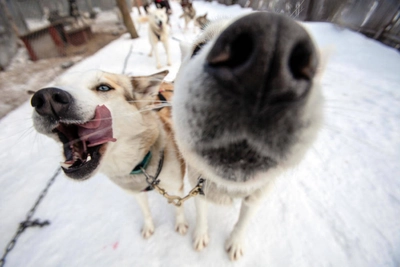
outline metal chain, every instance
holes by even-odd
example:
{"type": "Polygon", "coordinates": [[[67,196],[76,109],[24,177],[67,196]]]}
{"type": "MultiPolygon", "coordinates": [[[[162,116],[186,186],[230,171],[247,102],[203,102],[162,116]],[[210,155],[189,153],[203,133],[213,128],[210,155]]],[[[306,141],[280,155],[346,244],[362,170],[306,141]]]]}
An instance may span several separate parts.
{"type": "Polygon", "coordinates": [[[57,177],[61,170],[61,168],[59,168],[48,182],[46,186],[41,193],[35,203],[33,207],[31,208],[27,214],[26,219],[22,222],[20,223],[16,233],[12,239],[8,244],[2,257],[0,260],[0,267],[4,266],[6,262],[6,258],[9,252],[14,248],[17,241],[19,237],[27,228],[32,227],[38,226],[41,227],[49,225],[51,223],[47,220],[42,222],[38,220],[40,219],[31,220],[37,208],[47,193],[48,190],[53,183],[56,177],[57,177]]]}
{"type": "Polygon", "coordinates": [[[172,204],[178,207],[179,207],[187,200],[192,197],[194,197],[200,194],[200,195],[204,195],[203,188],[203,187],[205,180],[199,176],[198,181],[198,182],[194,188],[185,196],[184,197],[180,197],[175,195],[169,195],[166,190],[162,188],[158,185],[161,181],[159,179],[155,179],[154,177],[150,175],[141,167],[142,172],[143,172],[146,177],[146,180],[150,187],[154,189],[164,197],[168,200],[168,203],[172,204]]]}

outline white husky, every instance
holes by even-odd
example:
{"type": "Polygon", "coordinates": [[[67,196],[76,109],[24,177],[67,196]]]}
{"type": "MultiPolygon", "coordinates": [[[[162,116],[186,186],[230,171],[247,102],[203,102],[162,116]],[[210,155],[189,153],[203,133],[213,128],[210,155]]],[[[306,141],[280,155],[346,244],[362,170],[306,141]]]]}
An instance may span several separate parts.
{"type": "MultiPolygon", "coordinates": [[[[33,119],[35,129],[39,132],[53,138],[62,145],[65,161],[62,165],[64,173],[69,177],[76,180],[84,180],[90,178],[98,171],[103,172],[114,182],[122,188],[134,194],[144,215],[144,223],[142,234],[144,238],[150,237],[154,231],[154,226],[148,203],[146,191],[150,189],[146,181],[145,172],[159,178],[161,187],[172,193],[182,194],[183,187],[184,165],[177,151],[173,137],[167,112],[159,112],[154,110],[154,106],[161,83],[168,71],[161,72],[150,76],[132,77],[98,71],[88,71],[83,73],[73,73],[61,76],[51,87],[41,89],[33,95],[31,102],[34,108],[33,119]]],[[[176,231],[184,235],[188,228],[182,207],[177,207],[176,212],[176,231]]]]}
{"type": "Polygon", "coordinates": [[[169,66],[171,65],[171,61],[169,47],[169,41],[170,29],[168,23],[168,16],[165,7],[161,9],[157,9],[152,11],[148,14],[149,27],[148,29],[149,39],[151,46],[151,50],[149,54],[150,57],[154,53],[156,61],[156,67],[161,68],[157,45],[160,41],[162,43],[165,49],[167,57],[167,65],[169,66]]]}
{"type": "Polygon", "coordinates": [[[173,118],[177,143],[188,167],[188,177],[192,185],[196,184],[199,177],[206,179],[204,190],[205,197],[196,197],[197,220],[194,235],[194,248],[201,251],[209,242],[206,213],[207,209],[206,200],[222,204],[231,203],[234,197],[242,199],[242,203],[239,218],[226,243],[226,249],[231,260],[236,260],[243,255],[245,231],[262,198],[271,186],[273,180],[283,172],[299,163],[315,138],[321,124],[322,102],[319,85],[318,57],[314,44],[303,27],[289,18],[271,13],[256,12],[233,21],[222,21],[211,23],[191,47],[183,47],[184,59],[175,82],[175,94],[173,100],[173,118]]]}

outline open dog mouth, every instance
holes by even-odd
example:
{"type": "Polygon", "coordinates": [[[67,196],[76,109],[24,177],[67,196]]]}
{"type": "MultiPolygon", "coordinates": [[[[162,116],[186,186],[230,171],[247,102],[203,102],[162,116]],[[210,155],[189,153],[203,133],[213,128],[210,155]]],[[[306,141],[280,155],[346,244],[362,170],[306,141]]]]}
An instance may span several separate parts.
{"type": "Polygon", "coordinates": [[[100,149],[109,142],[114,142],[117,140],[113,138],[112,123],[111,113],[105,105],[96,107],[94,118],[89,121],[80,124],[64,123],[60,122],[60,124],[52,131],[58,135],[58,136],[63,145],[65,159],[65,162],[61,163],[63,171],[68,177],[81,180],[88,179],[93,172],[97,169],[102,155],[100,149]]]}

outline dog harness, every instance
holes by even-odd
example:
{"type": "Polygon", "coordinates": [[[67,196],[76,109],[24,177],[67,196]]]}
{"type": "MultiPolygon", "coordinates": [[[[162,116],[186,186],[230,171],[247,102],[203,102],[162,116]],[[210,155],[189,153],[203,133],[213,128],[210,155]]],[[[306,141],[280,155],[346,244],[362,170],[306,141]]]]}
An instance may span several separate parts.
{"type": "MultiPolygon", "coordinates": [[[[161,172],[163,166],[164,158],[164,150],[161,150],[160,158],[156,174],[153,176],[149,175],[146,171],[147,166],[148,166],[152,156],[151,151],[148,152],[143,159],[130,173],[132,175],[141,174],[145,175],[148,186],[140,192],[145,192],[150,191],[154,189],[168,200],[168,202],[178,207],[182,205],[184,201],[192,197],[199,195],[204,195],[203,188],[205,183],[205,179],[201,178],[201,175],[198,179],[198,183],[187,195],[183,197],[171,195],[168,194],[165,189],[161,188],[159,185],[160,181],[158,177],[161,172]]],[[[168,101],[159,91],[158,96],[160,102],[165,103],[168,101]]],[[[163,108],[156,109],[157,112],[163,108]]]]}
{"type": "MultiPolygon", "coordinates": [[[[152,157],[152,155],[151,151],[149,151],[140,163],[134,167],[130,174],[131,175],[143,174],[149,164],[150,161],[152,157]]],[[[162,151],[157,172],[153,180],[157,180],[162,168],[164,159],[164,151],[162,151]]],[[[167,100],[159,91],[158,95],[159,101],[166,104],[167,100]]],[[[149,183],[149,186],[142,190],[142,192],[146,192],[155,189],[149,183]]],[[[154,110],[159,111],[164,107],[160,108],[154,110]]]]}
{"type": "Polygon", "coordinates": [[[166,190],[159,186],[160,181],[158,177],[162,169],[163,164],[164,160],[164,150],[162,150],[158,167],[156,174],[153,176],[149,175],[144,168],[148,165],[151,158],[151,152],[149,151],[144,158],[141,163],[140,163],[131,171],[131,175],[143,173],[149,186],[140,192],[145,192],[150,191],[154,189],[168,200],[168,202],[178,207],[182,205],[184,201],[192,197],[199,195],[204,195],[203,188],[206,180],[200,177],[199,176],[197,185],[185,196],[183,197],[173,195],[169,195],[166,190]]]}
{"type": "Polygon", "coordinates": [[[143,173],[141,169],[141,168],[146,169],[150,161],[152,155],[150,150],[145,156],[143,160],[137,165],[135,167],[130,173],[132,175],[139,174],[143,173]]]}
{"type": "Polygon", "coordinates": [[[152,155],[151,151],[148,152],[140,163],[134,167],[134,169],[129,173],[132,175],[140,174],[144,174],[146,176],[146,180],[149,185],[144,189],[140,192],[145,192],[153,190],[154,188],[153,184],[148,180],[149,176],[154,181],[158,181],[157,183],[158,185],[159,181],[158,177],[161,172],[163,166],[164,158],[164,150],[162,150],[160,154],[160,158],[157,170],[155,176],[151,176],[147,174],[146,169],[151,159],[152,155]]]}

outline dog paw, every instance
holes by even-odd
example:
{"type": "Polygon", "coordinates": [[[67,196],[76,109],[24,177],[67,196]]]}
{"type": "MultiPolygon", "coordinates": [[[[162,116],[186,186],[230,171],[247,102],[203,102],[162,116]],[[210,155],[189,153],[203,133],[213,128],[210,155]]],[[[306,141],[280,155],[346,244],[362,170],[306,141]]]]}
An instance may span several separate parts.
{"type": "Polygon", "coordinates": [[[188,224],[185,222],[179,222],[181,223],[176,223],[175,227],[175,231],[182,235],[185,235],[187,232],[188,228],[188,224]]]}
{"type": "Polygon", "coordinates": [[[170,66],[171,66],[171,62],[168,62],[167,65],[170,66]]]}
{"type": "Polygon", "coordinates": [[[209,242],[209,238],[208,233],[202,233],[200,234],[196,234],[195,233],[193,242],[194,248],[197,251],[199,251],[203,250],[207,246],[209,242]]]}
{"type": "Polygon", "coordinates": [[[154,231],[155,229],[153,224],[145,224],[141,232],[143,238],[146,239],[150,238],[154,233],[154,231]]]}
{"type": "Polygon", "coordinates": [[[159,63],[156,67],[158,69],[160,69],[162,67],[159,63]]]}
{"type": "Polygon", "coordinates": [[[244,253],[244,249],[243,242],[234,238],[230,238],[226,241],[225,248],[231,261],[236,261],[242,257],[244,253]]]}

